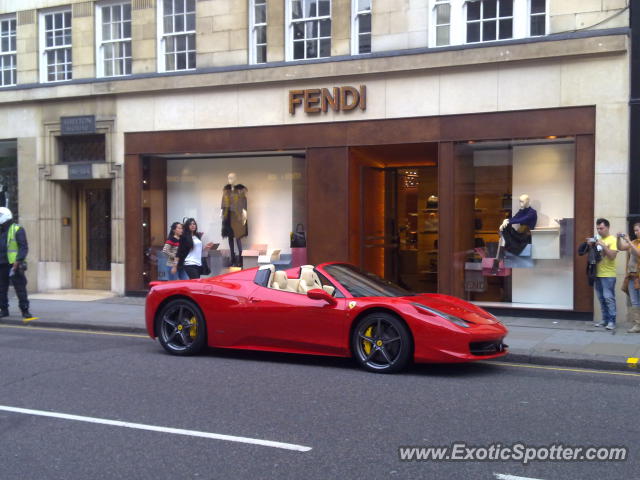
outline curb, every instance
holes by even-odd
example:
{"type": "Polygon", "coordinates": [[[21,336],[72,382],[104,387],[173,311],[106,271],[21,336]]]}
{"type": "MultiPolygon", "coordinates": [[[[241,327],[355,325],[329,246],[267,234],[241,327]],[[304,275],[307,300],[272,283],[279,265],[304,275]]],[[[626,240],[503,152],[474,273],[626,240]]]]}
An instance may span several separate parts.
{"type": "Polygon", "coordinates": [[[493,361],[502,362],[513,362],[533,365],[563,367],[585,369],[591,369],[615,371],[621,371],[640,374],[640,370],[636,368],[628,366],[625,358],[615,356],[599,355],[590,356],[577,354],[570,356],[548,352],[526,351],[511,351],[504,357],[493,359],[493,361]]]}
{"type": "Polygon", "coordinates": [[[9,319],[0,320],[0,325],[4,324],[11,325],[15,325],[27,327],[32,326],[42,328],[48,328],[72,330],[126,333],[147,334],[146,328],[138,327],[99,324],[79,323],[70,323],[50,321],[45,322],[36,320],[24,323],[22,320],[9,319]]]}

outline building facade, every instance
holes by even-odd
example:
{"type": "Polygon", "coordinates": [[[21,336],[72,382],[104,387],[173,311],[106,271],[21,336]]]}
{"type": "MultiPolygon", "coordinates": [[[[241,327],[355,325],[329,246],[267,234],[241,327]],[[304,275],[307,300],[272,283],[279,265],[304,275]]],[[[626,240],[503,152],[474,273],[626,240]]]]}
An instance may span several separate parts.
{"type": "MultiPolygon", "coordinates": [[[[246,251],[256,244],[291,255],[290,233],[297,228],[306,232],[306,258],[311,264],[332,260],[349,261],[415,290],[454,294],[488,306],[587,313],[594,311],[593,294],[575,244],[594,233],[594,218],[608,217],[615,232],[627,229],[629,153],[629,2],[624,0],[202,0],[8,1],[0,2],[0,154],[3,191],[28,233],[31,246],[29,278],[31,289],[102,288],[122,293],[143,292],[161,273],[156,256],[171,223],[191,216],[224,256],[229,246],[221,234],[221,195],[230,171],[248,188],[248,237],[242,240],[246,251]],[[538,214],[528,247],[494,265],[501,223],[517,214],[524,193],[538,214]]],[[[624,260],[618,259],[619,277],[624,274],[624,260]]]]}

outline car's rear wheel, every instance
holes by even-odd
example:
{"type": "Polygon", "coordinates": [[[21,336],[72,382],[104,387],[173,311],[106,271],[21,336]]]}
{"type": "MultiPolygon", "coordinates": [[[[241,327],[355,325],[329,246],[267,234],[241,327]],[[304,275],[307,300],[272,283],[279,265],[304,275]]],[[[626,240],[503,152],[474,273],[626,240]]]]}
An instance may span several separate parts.
{"type": "Polygon", "coordinates": [[[190,301],[185,299],[176,299],[167,303],[162,309],[157,317],[156,331],[160,343],[167,352],[176,355],[192,355],[197,353],[202,350],[206,343],[206,327],[203,315],[197,305],[190,301]]]}
{"type": "Polygon", "coordinates": [[[365,316],[357,324],[352,336],[352,351],[359,364],[367,370],[382,373],[392,373],[404,369],[409,363],[412,352],[412,337],[406,325],[399,319],[393,315],[383,312],[376,312],[365,316]]]}

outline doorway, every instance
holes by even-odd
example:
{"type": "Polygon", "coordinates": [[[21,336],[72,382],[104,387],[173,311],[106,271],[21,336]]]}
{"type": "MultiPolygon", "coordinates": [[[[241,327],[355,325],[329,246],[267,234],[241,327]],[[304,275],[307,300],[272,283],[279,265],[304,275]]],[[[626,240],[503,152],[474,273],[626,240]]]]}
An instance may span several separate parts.
{"type": "Polygon", "coordinates": [[[72,237],[73,241],[73,284],[74,288],[84,289],[111,290],[111,181],[96,181],[79,184],[74,188],[73,197],[72,237]]]}
{"type": "Polygon", "coordinates": [[[438,243],[439,223],[437,151],[430,143],[383,147],[359,147],[352,152],[352,165],[357,166],[359,190],[360,222],[356,229],[360,234],[360,244],[357,248],[360,265],[365,269],[415,292],[436,292],[438,287],[438,243]]]}

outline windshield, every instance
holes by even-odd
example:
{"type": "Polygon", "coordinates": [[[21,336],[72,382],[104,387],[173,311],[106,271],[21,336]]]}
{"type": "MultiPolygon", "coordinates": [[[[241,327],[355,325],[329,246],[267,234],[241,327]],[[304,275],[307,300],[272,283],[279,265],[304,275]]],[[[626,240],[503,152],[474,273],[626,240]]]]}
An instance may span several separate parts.
{"type": "Polygon", "coordinates": [[[362,270],[352,265],[346,264],[332,264],[324,267],[324,270],[343,286],[353,297],[392,297],[411,296],[415,294],[389,281],[384,280],[374,274],[362,270]]]}

